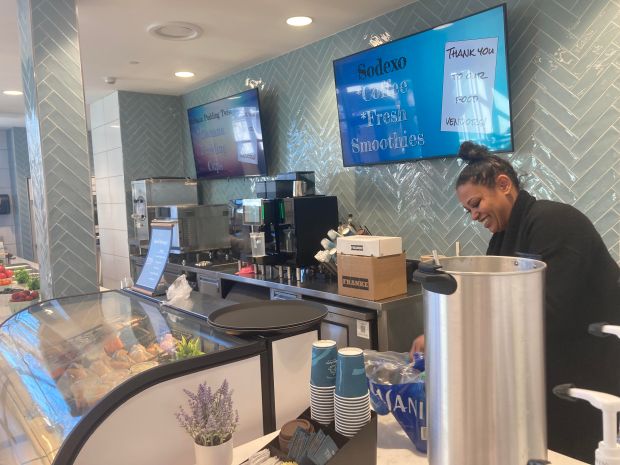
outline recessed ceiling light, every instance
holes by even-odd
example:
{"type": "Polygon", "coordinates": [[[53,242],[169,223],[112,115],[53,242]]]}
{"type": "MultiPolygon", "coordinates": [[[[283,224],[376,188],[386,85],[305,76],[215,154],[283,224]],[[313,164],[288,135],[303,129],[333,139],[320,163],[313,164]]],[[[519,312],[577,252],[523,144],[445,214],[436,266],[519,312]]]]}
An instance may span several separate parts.
{"type": "Polygon", "coordinates": [[[11,96],[18,96],[23,95],[23,93],[22,91],[12,90],[6,90],[2,92],[4,95],[11,96]]]}
{"type": "Polygon", "coordinates": [[[189,78],[194,76],[194,73],[189,71],[179,71],[174,73],[175,75],[175,76],[183,78],[189,78]]]}
{"type": "Polygon", "coordinates": [[[291,26],[299,27],[306,26],[312,23],[312,18],[304,16],[299,16],[295,17],[291,17],[286,20],[286,23],[291,26]]]}
{"type": "Polygon", "coordinates": [[[168,22],[164,23],[159,23],[148,26],[147,31],[155,37],[167,40],[184,41],[198,38],[203,32],[202,28],[195,24],[183,22],[168,22]]]}

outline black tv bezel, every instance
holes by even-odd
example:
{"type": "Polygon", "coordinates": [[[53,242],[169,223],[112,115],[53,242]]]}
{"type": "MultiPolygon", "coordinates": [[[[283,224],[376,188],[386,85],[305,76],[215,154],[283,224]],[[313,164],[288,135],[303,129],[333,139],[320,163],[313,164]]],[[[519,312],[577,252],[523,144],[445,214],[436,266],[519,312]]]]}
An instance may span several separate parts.
{"type": "MultiPolygon", "coordinates": [[[[511,132],[510,133],[510,149],[504,150],[488,150],[492,154],[514,153],[514,125],[512,108],[510,68],[509,63],[508,31],[507,27],[508,19],[506,3],[501,3],[492,7],[449,21],[430,27],[382,44],[376,47],[368,48],[333,60],[332,63],[334,78],[334,90],[338,91],[338,86],[336,82],[336,63],[342,60],[390,45],[394,43],[425,32],[495,9],[501,7],[503,11],[506,64],[506,72],[508,88],[509,115],[511,132]]],[[[450,158],[455,158],[458,154],[458,152],[427,157],[417,157],[398,160],[367,163],[357,163],[345,164],[342,133],[341,126],[340,109],[338,107],[338,99],[337,92],[335,92],[337,110],[338,114],[338,122],[342,161],[345,168],[356,167],[367,167],[381,165],[389,165],[427,160],[432,160],[450,158]]]]}
{"type": "Polygon", "coordinates": [[[201,180],[232,179],[256,177],[265,177],[269,175],[269,167],[266,147],[265,138],[263,115],[260,98],[260,93],[258,88],[252,88],[217,99],[187,108],[186,113],[188,120],[188,129],[189,129],[193,160],[196,171],[196,179],[201,180]],[[263,144],[263,155],[265,167],[265,172],[257,174],[248,174],[236,176],[229,176],[225,175],[219,176],[199,176],[194,147],[194,142],[189,121],[189,112],[196,108],[211,104],[234,97],[251,92],[256,93],[256,99],[258,103],[259,119],[263,136],[262,140],[263,144]]]}

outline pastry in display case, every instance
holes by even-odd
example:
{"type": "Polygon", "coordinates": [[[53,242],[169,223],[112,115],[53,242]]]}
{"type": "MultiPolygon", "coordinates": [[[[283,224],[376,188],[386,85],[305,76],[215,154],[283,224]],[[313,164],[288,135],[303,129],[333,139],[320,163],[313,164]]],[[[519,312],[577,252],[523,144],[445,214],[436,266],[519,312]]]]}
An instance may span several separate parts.
{"type": "Polygon", "coordinates": [[[82,425],[96,425],[112,411],[126,398],[164,379],[170,379],[215,363],[222,364],[229,355],[231,360],[262,350],[259,343],[236,338],[210,328],[205,320],[121,291],[110,291],[101,293],[55,299],[34,305],[12,316],[0,326],[0,376],[2,389],[0,408],[3,413],[0,422],[0,464],[7,465],[30,463],[42,464],[69,463],[67,457],[75,458],[76,452],[63,450],[63,443],[79,450],[91,433],[82,425]]]}

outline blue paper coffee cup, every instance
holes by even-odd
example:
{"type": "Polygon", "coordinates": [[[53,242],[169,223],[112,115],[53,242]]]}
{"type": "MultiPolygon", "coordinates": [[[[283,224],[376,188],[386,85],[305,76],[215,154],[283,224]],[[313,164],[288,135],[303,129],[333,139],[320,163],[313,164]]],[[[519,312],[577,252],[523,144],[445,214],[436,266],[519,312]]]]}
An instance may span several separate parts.
{"type": "Polygon", "coordinates": [[[336,378],[335,394],[341,397],[357,398],[368,394],[368,387],[364,364],[363,350],[358,348],[349,347],[338,350],[336,378]]]}
{"type": "Polygon", "coordinates": [[[334,340],[318,340],[313,343],[312,350],[311,373],[311,384],[318,387],[329,387],[335,385],[336,375],[337,347],[334,340]]]}

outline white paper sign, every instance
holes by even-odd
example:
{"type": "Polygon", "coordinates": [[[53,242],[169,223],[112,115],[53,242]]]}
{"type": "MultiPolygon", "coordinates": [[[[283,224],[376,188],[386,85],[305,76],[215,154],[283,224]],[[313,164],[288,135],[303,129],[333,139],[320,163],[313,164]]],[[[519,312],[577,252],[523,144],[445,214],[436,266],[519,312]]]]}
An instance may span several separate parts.
{"type": "Polygon", "coordinates": [[[491,117],[492,117],[493,91],[494,86],[498,39],[495,37],[446,43],[444,54],[444,72],[441,131],[479,134],[493,132],[491,117]]]}
{"type": "Polygon", "coordinates": [[[356,332],[358,337],[370,340],[369,327],[369,322],[360,320],[356,320],[357,326],[357,330],[356,332]]]}
{"type": "Polygon", "coordinates": [[[258,165],[258,144],[263,142],[258,140],[255,128],[260,127],[260,123],[258,114],[253,115],[245,112],[245,108],[235,113],[233,121],[233,133],[235,142],[237,145],[237,158],[239,162],[258,165]]]}
{"type": "Polygon", "coordinates": [[[257,144],[256,139],[252,141],[246,141],[241,143],[237,143],[237,147],[238,149],[237,154],[237,158],[239,162],[243,163],[247,163],[255,165],[259,164],[258,163],[258,155],[257,144]]]}

